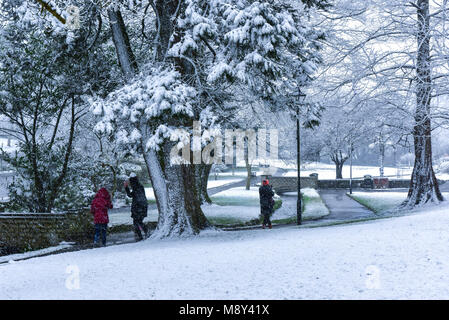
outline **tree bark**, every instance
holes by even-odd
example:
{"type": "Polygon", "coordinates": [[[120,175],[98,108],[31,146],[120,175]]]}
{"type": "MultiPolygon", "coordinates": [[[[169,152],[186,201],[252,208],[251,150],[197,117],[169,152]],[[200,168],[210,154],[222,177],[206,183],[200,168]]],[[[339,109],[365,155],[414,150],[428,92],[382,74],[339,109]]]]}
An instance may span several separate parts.
{"type": "Polygon", "coordinates": [[[413,132],[414,142],[415,160],[408,196],[402,206],[410,208],[429,202],[438,202],[443,200],[432,165],[431,129],[430,108],[432,84],[430,58],[430,29],[429,0],[417,0],[417,19],[418,23],[417,42],[416,81],[416,95],[417,103],[415,113],[415,123],[413,132]]]}
{"type": "Polygon", "coordinates": [[[208,193],[207,187],[209,175],[211,170],[212,166],[211,164],[201,164],[199,165],[195,165],[196,171],[197,169],[196,176],[197,184],[197,188],[199,191],[199,198],[201,203],[212,203],[212,201],[209,196],[208,193]]]}
{"type": "Polygon", "coordinates": [[[342,173],[343,163],[336,163],[336,179],[342,179],[343,177],[342,178],[342,173]]]}
{"type": "Polygon", "coordinates": [[[163,169],[167,187],[167,197],[168,209],[164,212],[160,212],[157,229],[153,234],[151,238],[158,238],[176,236],[193,235],[198,233],[203,229],[209,226],[207,219],[202,211],[200,198],[198,194],[196,179],[195,165],[182,165],[170,163],[170,152],[176,142],[167,142],[163,144],[164,169],[163,169]]]}
{"type": "Polygon", "coordinates": [[[342,170],[344,163],[348,158],[349,157],[345,155],[340,151],[335,151],[332,155],[331,153],[331,158],[332,162],[334,162],[336,166],[336,179],[342,179],[342,170]]]}
{"type": "Polygon", "coordinates": [[[251,180],[251,169],[252,167],[249,161],[249,157],[248,152],[247,150],[245,153],[244,159],[245,157],[245,164],[247,172],[246,183],[245,189],[248,190],[250,190],[251,180]]]}
{"type": "Polygon", "coordinates": [[[115,10],[112,6],[107,9],[112,35],[113,41],[115,46],[118,59],[121,69],[127,81],[130,81],[138,71],[138,67],[132,50],[130,44],[129,39],[123,19],[120,10],[115,10]]]}

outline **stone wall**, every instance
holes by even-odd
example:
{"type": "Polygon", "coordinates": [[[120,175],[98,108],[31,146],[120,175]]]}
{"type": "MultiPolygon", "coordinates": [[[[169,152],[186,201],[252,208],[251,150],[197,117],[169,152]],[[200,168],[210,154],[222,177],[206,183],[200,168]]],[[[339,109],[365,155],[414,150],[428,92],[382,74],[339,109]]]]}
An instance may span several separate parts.
{"type": "MultiPolygon", "coordinates": [[[[293,192],[297,190],[297,177],[270,176],[262,176],[262,179],[268,179],[270,184],[278,195],[286,192],[293,192]]],[[[311,188],[318,189],[318,181],[317,177],[300,177],[301,188],[311,188]]]]}
{"type": "MultiPolygon", "coordinates": [[[[349,189],[350,185],[350,179],[331,179],[327,180],[319,180],[318,183],[318,188],[321,189],[338,189],[342,188],[349,189]]],[[[360,184],[364,181],[361,179],[353,179],[352,182],[352,187],[355,188],[360,188],[360,184]]]]}
{"type": "MultiPolygon", "coordinates": [[[[350,179],[334,179],[318,180],[317,176],[314,175],[309,177],[301,177],[301,188],[328,189],[349,189],[350,185],[350,179]]],[[[261,180],[268,179],[274,190],[279,194],[287,192],[295,192],[297,189],[297,177],[291,177],[263,175],[261,180]]],[[[409,188],[410,184],[410,179],[392,179],[388,181],[388,188],[409,188]]],[[[352,179],[352,188],[356,189],[361,187],[363,179],[352,179]]],[[[446,182],[439,180],[439,184],[443,184],[446,182]]]]}
{"type": "Polygon", "coordinates": [[[92,216],[89,211],[84,211],[62,214],[13,214],[15,213],[0,214],[0,246],[4,254],[16,253],[40,249],[59,244],[62,241],[84,243],[92,240],[94,229],[92,216]]]}

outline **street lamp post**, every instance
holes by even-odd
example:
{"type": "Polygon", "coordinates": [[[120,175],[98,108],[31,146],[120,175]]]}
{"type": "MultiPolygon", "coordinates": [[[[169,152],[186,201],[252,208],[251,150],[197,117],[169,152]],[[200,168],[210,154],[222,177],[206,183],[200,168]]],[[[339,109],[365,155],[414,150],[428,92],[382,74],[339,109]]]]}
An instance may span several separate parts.
{"type": "Polygon", "coordinates": [[[300,167],[300,107],[302,104],[305,98],[305,94],[302,93],[300,89],[299,90],[299,102],[297,106],[296,112],[297,136],[297,225],[301,225],[302,223],[302,198],[301,194],[300,167]]]}
{"type": "Polygon", "coordinates": [[[352,194],[352,155],[353,149],[353,145],[351,142],[350,147],[350,194],[352,194]]]}

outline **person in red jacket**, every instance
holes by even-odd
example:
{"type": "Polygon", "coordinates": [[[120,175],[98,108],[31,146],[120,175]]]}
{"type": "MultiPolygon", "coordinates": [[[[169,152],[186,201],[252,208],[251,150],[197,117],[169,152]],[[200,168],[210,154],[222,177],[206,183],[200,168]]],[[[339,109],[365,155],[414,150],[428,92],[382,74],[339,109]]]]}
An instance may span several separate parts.
{"type": "Polygon", "coordinates": [[[109,221],[108,213],[108,209],[112,209],[113,207],[111,200],[111,197],[109,193],[106,188],[101,188],[96,194],[92,202],[91,207],[91,212],[94,216],[95,231],[94,240],[94,244],[98,244],[98,241],[101,233],[102,244],[106,246],[106,237],[107,225],[109,221]]]}

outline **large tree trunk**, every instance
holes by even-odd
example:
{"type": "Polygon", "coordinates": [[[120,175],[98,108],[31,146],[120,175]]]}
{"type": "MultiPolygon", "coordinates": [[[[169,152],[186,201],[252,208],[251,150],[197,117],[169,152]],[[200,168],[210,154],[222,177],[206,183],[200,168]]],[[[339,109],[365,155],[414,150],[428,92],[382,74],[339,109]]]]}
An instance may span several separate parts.
{"type": "Polygon", "coordinates": [[[331,154],[331,158],[332,162],[334,162],[336,166],[336,179],[342,179],[342,170],[344,163],[349,157],[341,152],[342,151],[338,150],[331,154]]]}
{"type": "Polygon", "coordinates": [[[199,192],[199,198],[201,203],[212,203],[212,201],[209,196],[207,188],[209,175],[211,170],[212,166],[211,164],[202,164],[198,165],[195,165],[196,171],[197,169],[196,176],[197,184],[197,188],[199,192]]]}
{"type": "Polygon", "coordinates": [[[199,233],[199,231],[209,226],[209,224],[201,209],[201,204],[196,182],[196,172],[194,165],[188,165],[170,164],[170,152],[175,143],[173,142],[165,142],[163,147],[164,169],[163,169],[167,187],[167,199],[168,209],[164,213],[160,212],[157,229],[153,234],[151,238],[156,238],[185,235],[191,235],[199,233]]]}
{"type": "Polygon", "coordinates": [[[403,203],[403,207],[411,208],[429,202],[438,202],[443,200],[432,166],[431,129],[430,111],[431,93],[432,87],[430,57],[430,31],[429,0],[417,0],[417,17],[418,23],[417,42],[418,48],[416,66],[416,92],[417,104],[415,112],[415,124],[413,133],[414,139],[415,161],[409,190],[407,200],[403,203]]]}
{"type": "Polygon", "coordinates": [[[342,173],[343,163],[336,163],[336,179],[342,179],[343,177],[342,178],[342,173]]]}

